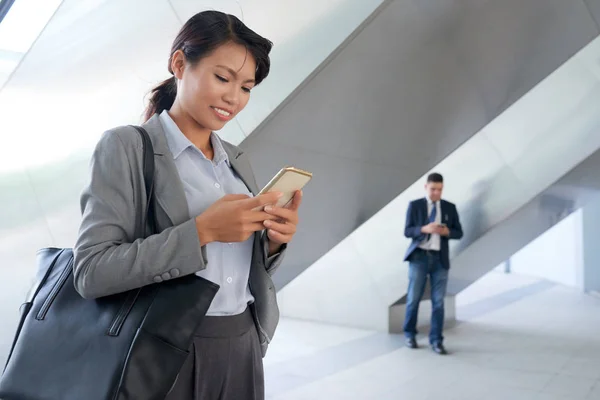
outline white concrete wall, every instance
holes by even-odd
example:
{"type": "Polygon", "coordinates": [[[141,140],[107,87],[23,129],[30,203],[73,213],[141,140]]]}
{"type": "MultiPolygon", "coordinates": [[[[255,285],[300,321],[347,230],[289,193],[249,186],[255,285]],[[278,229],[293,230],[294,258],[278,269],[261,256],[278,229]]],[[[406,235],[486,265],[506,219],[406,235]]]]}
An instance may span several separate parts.
{"type": "Polygon", "coordinates": [[[582,250],[582,211],[578,210],[557,224],[511,257],[511,267],[512,273],[542,278],[572,287],[582,288],[583,255],[582,250]]]}

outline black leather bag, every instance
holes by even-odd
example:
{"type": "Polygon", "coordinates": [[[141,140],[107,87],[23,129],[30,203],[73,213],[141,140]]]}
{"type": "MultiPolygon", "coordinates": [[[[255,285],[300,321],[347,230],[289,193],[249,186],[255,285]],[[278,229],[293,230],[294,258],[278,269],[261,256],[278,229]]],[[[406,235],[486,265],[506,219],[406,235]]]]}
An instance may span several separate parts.
{"type": "MultiPolygon", "coordinates": [[[[37,253],[38,270],[35,284],[21,309],[21,316],[12,347],[0,384],[0,400],[163,400],[173,386],[190,348],[194,333],[203,319],[219,287],[214,283],[193,275],[94,300],[83,299],[76,291],[73,284],[73,254],[71,249],[45,248],[37,253]]],[[[145,129],[136,127],[142,136],[144,145],[144,175],[149,207],[146,213],[150,227],[154,225],[153,186],[154,162],[152,144],[145,129]]],[[[142,227],[140,237],[145,236],[142,227]]]]}

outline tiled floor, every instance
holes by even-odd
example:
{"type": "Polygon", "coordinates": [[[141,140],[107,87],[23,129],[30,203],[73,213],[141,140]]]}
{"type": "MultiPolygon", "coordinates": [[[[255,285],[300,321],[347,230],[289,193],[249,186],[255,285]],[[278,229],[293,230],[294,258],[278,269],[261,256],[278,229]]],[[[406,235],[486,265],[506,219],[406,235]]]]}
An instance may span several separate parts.
{"type": "MultiPolygon", "coordinates": [[[[600,400],[600,299],[582,294],[576,290],[528,278],[492,273],[481,282],[461,294],[457,300],[458,325],[446,331],[446,344],[452,355],[442,357],[433,353],[426,347],[416,350],[404,348],[400,337],[373,332],[284,319],[265,360],[268,400],[366,399],[397,400],[453,399],[458,400],[600,400]]],[[[420,341],[425,346],[427,339],[423,336],[420,341]]]]}

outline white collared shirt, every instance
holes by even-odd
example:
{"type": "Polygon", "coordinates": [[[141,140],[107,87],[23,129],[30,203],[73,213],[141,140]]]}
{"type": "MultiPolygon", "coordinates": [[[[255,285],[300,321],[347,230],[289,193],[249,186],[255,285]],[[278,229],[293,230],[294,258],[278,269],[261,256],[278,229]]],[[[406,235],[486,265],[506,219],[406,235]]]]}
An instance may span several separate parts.
{"type": "MultiPolygon", "coordinates": [[[[441,236],[438,234],[431,234],[428,241],[427,238],[423,240],[419,246],[422,249],[427,250],[440,251],[441,247],[441,236]]],[[[439,199],[435,204],[437,208],[436,212],[435,223],[437,224],[441,224],[442,218],[441,202],[439,199]]],[[[434,203],[427,197],[427,214],[428,218],[432,211],[434,203]]]]}
{"type": "MultiPolygon", "coordinates": [[[[230,162],[219,137],[214,133],[210,134],[214,153],[213,160],[207,159],[204,154],[185,137],[166,110],[160,114],[160,121],[165,131],[167,142],[182,182],[191,218],[200,214],[216,201],[227,194],[241,194],[252,195],[244,183],[231,167],[230,162]]],[[[219,289],[210,306],[207,315],[216,316],[241,314],[254,299],[248,283],[253,252],[254,234],[247,241],[232,243],[213,242],[206,245],[207,268],[195,274],[220,285],[219,289]]]]}

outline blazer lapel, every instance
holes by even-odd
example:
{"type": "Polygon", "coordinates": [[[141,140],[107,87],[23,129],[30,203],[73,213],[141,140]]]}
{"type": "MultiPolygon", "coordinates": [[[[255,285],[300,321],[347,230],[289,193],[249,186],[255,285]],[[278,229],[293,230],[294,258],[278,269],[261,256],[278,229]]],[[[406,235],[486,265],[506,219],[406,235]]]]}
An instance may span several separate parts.
{"type": "Polygon", "coordinates": [[[223,146],[227,154],[232,168],[244,183],[251,193],[256,196],[259,191],[254,175],[249,162],[243,154],[244,154],[238,147],[234,146],[227,142],[222,141],[223,146]]]}
{"type": "MultiPolygon", "coordinates": [[[[255,197],[259,191],[250,163],[239,148],[225,141],[221,141],[228,157],[231,167],[244,183],[255,197]]],[[[250,277],[251,281],[254,276],[260,276],[266,269],[267,257],[267,253],[265,241],[266,236],[262,234],[255,234],[250,277]]]]}
{"type": "Polygon", "coordinates": [[[155,154],[155,197],[158,204],[164,211],[171,221],[172,225],[178,225],[190,219],[189,211],[184,189],[171,152],[167,143],[165,133],[157,115],[155,115],[149,120],[143,126],[148,132],[152,140],[155,154]]]}
{"type": "Polygon", "coordinates": [[[421,203],[422,205],[422,210],[423,220],[425,224],[427,224],[429,220],[428,203],[428,202],[427,198],[423,198],[421,203]]]}
{"type": "Polygon", "coordinates": [[[442,223],[448,225],[449,218],[448,214],[448,210],[447,205],[445,202],[446,201],[441,200],[440,202],[441,214],[442,212],[441,219],[442,223]]]}

